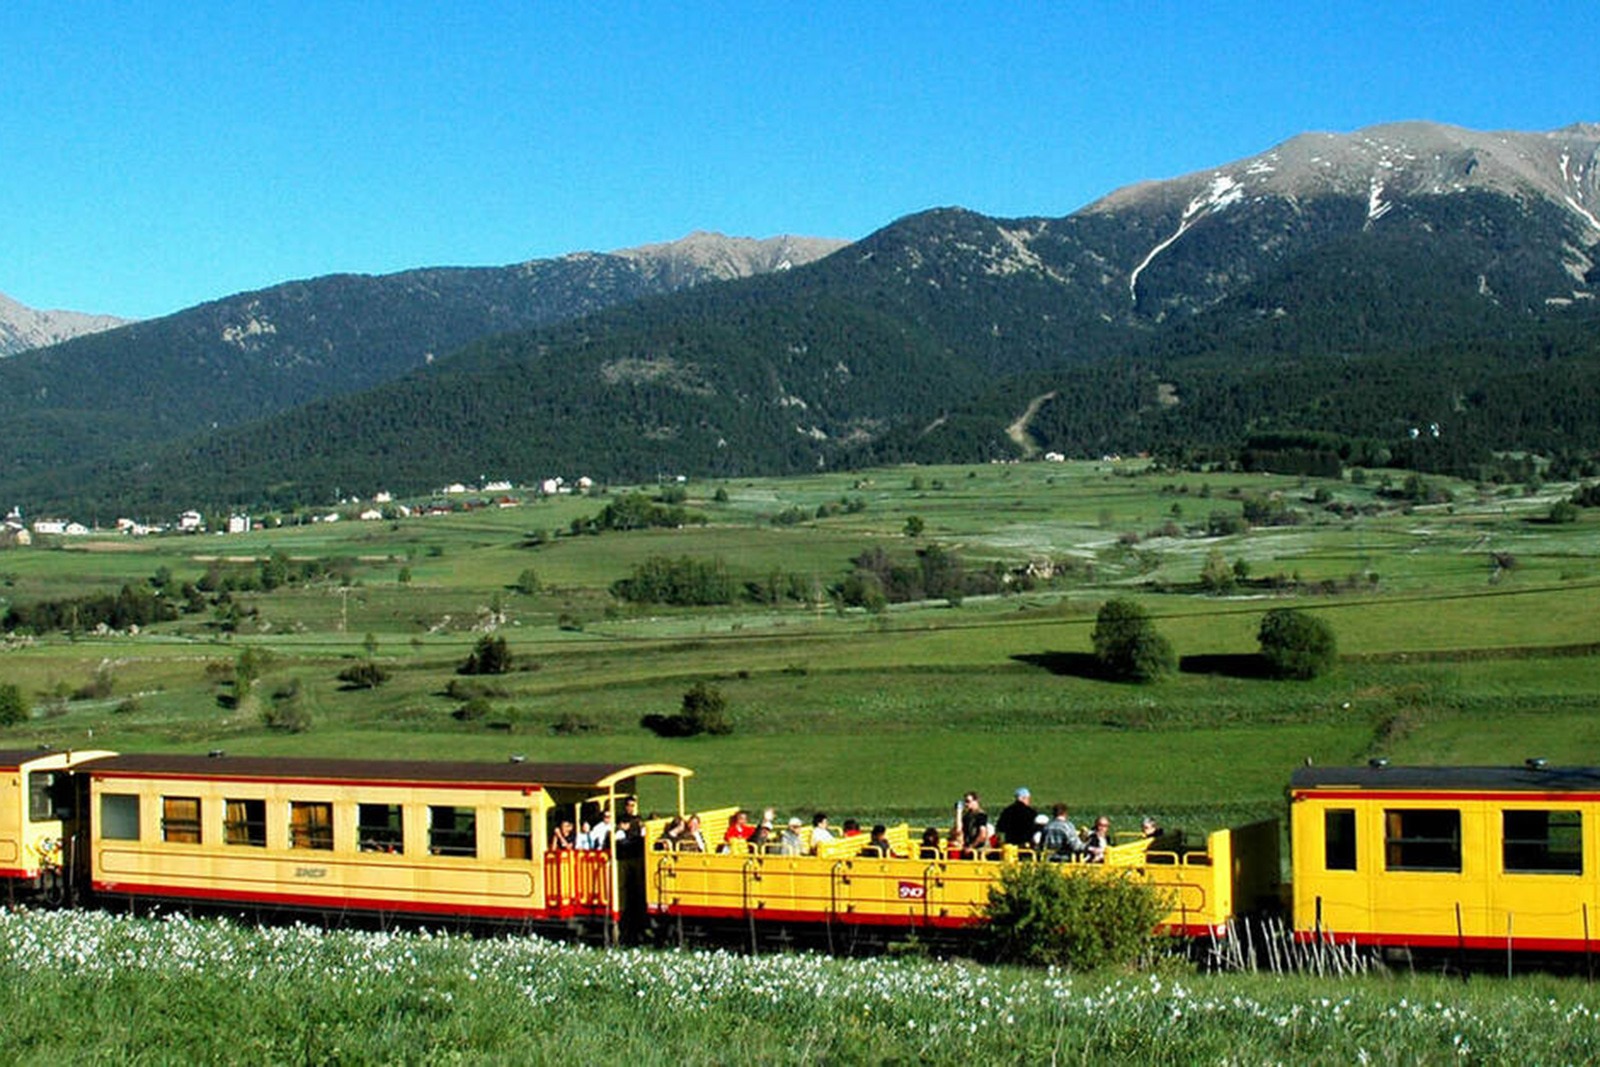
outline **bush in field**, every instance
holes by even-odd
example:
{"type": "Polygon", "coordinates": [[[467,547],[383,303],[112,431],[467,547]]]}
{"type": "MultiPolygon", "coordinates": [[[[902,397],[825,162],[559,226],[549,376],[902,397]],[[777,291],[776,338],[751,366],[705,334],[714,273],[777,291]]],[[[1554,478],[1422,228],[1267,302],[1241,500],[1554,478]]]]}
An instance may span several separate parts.
{"type": "Polygon", "coordinates": [[[685,737],[703,734],[724,735],[731,733],[734,725],[726,717],[726,699],[718,687],[700,681],[684,693],[681,713],[670,716],[649,713],[641,719],[640,725],[662,737],[685,737]]]}
{"type": "Polygon", "coordinates": [[[29,708],[19,687],[14,684],[0,685],[0,727],[15,725],[29,719],[29,708]]]}
{"type": "Polygon", "coordinates": [[[475,675],[504,674],[511,670],[512,656],[504,637],[485,635],[478,640],[473,650],[458,669],[458,674],[475,675]]]}
{"type": "Polygon", "coordinates": [[[1105,874],[1106,869],[1089,870],[1048,863],[1017,863],[1003,866],[984,909],[988,924],[986,936],[996,957],[1004,962],[1085,970],[1137,964],[1150,948],[1155,927],[1169,908],[1158,889],[1123,873],[1105,874]]]}
{"type": "Polygon", "coordinates": [[[389,670],[369,659],[352,665],[339,672],[338,679],[348,687],[354,689],[368,689],[375,688],[389,679],[389,670]]]}
{"type": "Polygon", "coordinates": [[[1337,663],[1336,639],[1331,626],[1326,621],[1293,608],[1278,608],[1267,612],[1263,617],[1258,633],[1261,654],[1266,660],[1273,674],[1278,677],[1307,680],[1320,676],[1337,663]]]}
{"type": "Polygon", "coordinates": [[[292,679],[274,691],[260,713],[264,725],[273,730],[291,733],[305,732],[311,728],[312,720],[310,712],[305,705],[299,679],[292,679]]]}
{"type": "Polygon", "coordinates": [[[1102,668],[1110,678],[1139,682],[1154,681],[1176,668],[1176,657],[1170,643],[1158,633],[1145,610],[1133,601],[1119,598],[1106,602],[1100,609],[1092,636],[1094,653],[1102,668]]]}
{"type": "Polygon", "coordinates": [[[488,697],[481,696],[475,696],[451,713],[453,718],[462,722],[474,722],[483,720],[493,709],[488,697]]]}

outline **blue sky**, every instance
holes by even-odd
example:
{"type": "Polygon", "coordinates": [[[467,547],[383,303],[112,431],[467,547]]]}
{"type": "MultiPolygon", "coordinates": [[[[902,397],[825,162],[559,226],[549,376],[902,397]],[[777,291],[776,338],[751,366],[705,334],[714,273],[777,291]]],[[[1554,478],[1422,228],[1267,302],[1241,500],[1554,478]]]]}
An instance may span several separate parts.
{"type": "Polygon", "coordinates": [[[451,3],[10,3],[0,6],[0,291],[31,306],[151,316],[280,281],[342,271],[378,273],[425,265],[486,265],[674,239],[699,228],[751,236],[791,233],[857,238],[910,212],[953,203],[998,216],[1064,215],[1130,181],[1175,176],[1256,153],[1305,130],[1345,131],[1389,120],[1426,119],[1485,129],[1541,130],[1600,118],[1594,42],[1600,39],[1600,2],[1507,3],[933,3],[451,3]]]}

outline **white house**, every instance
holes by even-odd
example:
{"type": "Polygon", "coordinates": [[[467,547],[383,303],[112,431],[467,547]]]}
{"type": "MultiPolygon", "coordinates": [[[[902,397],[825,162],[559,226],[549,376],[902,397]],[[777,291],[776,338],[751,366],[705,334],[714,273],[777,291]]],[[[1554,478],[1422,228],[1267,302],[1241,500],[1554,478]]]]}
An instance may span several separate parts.
{"type": "Polygon", "coordinates": [[[66,533],[67,520],[57,519],[37,519],[32,524],[32,529],[35,534],[48,535],[62,535],[66,533]]]}
{"type": "Polygon", "coordinates": [[[360,512],[358,517],[362,521],[377,521],[383,519],[383,514],[381,510],[374,508],[369,508],[360,512]]]}
{"type": "Polygon", "coordinates": [[[246,515],[239,514],[229,515],[227,522],[227,533],[232,534],[248,533],[250,529],[250,518],[246,515]]]}
{"type": "Polygon", "coordinates": [[[179,518],[178,529],[183,532],[199,532],[205,529],[203,517],[198,511],[190,510],[182,513],[179,518]]]}

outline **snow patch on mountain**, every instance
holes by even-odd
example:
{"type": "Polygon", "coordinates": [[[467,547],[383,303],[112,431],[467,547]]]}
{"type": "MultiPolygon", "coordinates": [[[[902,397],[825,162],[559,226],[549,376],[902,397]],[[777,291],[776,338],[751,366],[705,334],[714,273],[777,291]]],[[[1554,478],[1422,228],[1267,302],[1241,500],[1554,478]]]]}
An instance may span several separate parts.
{"type": "Polygon", "coordinates": [[[1138,302],[1137,282],[1140,275],[1158,255],[1171,246],[1201,220],[1240,202],[1245,196],[1244,187],[1229,175],[1219,172],[1214,174],[1209,186],[1187,204],[1175,232],[1152,248],[1130,274],[1128,281],[1130,299],[1136,306],[1138,302]]]}

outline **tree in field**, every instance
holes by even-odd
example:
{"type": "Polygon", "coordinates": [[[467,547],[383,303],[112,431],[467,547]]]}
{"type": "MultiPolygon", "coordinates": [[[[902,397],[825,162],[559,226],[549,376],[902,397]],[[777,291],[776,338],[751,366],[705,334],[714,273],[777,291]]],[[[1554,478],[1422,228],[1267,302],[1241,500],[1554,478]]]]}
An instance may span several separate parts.
{"type": "Polygon", "coordinates": [[[1200,573],[1200,583],[1205,590],[1212,593],[1223,594],[1232,590],[1236,580],[1235,571],[1226,561],[1220,551],[1212,549],[1208,554],[1200,573]]]}
{"type": "Polygon", "coordinates": [[[1267,612],[1263,617],[1258,633],[1261,655],[1266,659],[1273,674],[1280,678],[1308,680],[1323,674],[1337,663],[1336,639],[1332,628],[1326,621],[1294,608],[1278,608],[1267,612]]]}
{"type": "Polygon", "coordinates": [[[1169,642],[1156,631],[1152,622],[1143,608],[1131,600],[1116,598],[1105,603],[1099,611],[1092,637],[1095,657],[1110,678],[1144,683],[1154,681],[1176,668],[1176,657],[1169,642]]]}
{"type": "Polygon", "coordinates": [[[668,716],[651,713],[641,718],[640,725],[662,737],[688,737],[702,734],[725,735],[732,732],[734,726],[726,717],[726,699],[718,687],[700,681],[684,693],[680,714],[668,716]]]}
{"type": "Polygon", "coordinates": [[[474,649],[456,672],[463,675],[503,674],[511,670],[512,656],[504,637],[485,635],[477,641],[474,649]]]}
{"type": "Polygon", "coordinates": [[[29,719],[29,709],[19,687],[14,684],[0,685],[0,727],[15,725],[29,719]]]}

